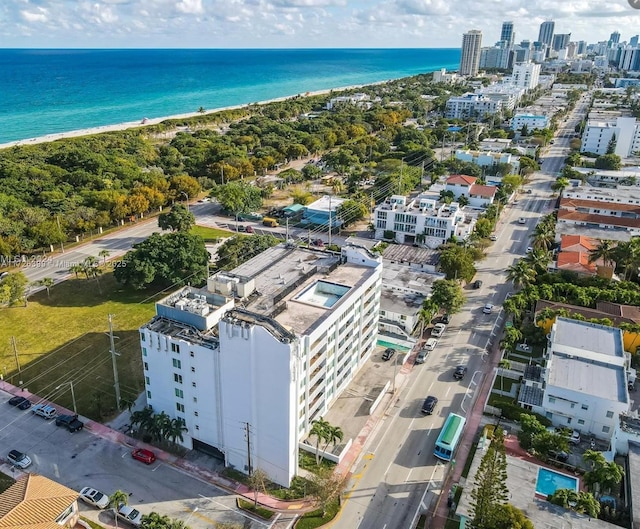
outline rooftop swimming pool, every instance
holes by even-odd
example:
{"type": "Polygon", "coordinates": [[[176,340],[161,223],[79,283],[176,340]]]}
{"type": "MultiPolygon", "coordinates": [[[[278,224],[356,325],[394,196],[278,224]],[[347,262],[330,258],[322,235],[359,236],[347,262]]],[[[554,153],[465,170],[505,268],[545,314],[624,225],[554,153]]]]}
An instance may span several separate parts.
{"type": "Polygon", "coordinates": [[[557,472],[543,467],[539,467],[536,485],[536,493],[547,496],[552,494],[559,489],[569,489],[578,491],[578,478],[557,472]]]}

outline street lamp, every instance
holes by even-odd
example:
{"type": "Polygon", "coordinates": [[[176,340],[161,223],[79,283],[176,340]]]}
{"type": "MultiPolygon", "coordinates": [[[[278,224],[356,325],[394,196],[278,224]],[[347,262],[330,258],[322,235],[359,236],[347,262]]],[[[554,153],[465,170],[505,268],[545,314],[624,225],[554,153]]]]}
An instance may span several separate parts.
{"type": "Polygon", "coordinates": [[[77,410],[75,396],[74,392],[73,383],[71,380],[60,385],[55,388],[56,390],[60,389],[63,385],[69,384],[71,389],[71,393],[74,413],[77,415],[77,410]]]}
{"type": "Polygon", "coordinates": [[[182,191],[181,193],[180,191],[180,196],[183,195],[185,196],[185,200],[187,211],[189,211],[189,201],[188,203],[189,198],[188,194],[186,192],[182,191]]]}

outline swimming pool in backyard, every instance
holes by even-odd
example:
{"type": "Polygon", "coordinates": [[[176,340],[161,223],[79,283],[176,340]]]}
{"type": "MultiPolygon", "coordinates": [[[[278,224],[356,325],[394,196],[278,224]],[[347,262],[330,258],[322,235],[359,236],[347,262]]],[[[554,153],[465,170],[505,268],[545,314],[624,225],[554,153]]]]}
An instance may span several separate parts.
{"type": "Polygon", "coordinates": [[[539,467],[536,485],[536,493],[547,496],[552,494],[559,489],[569,489],[577,491],[579,482],[578,478],[554,471],[543,467],[539,467]]]}

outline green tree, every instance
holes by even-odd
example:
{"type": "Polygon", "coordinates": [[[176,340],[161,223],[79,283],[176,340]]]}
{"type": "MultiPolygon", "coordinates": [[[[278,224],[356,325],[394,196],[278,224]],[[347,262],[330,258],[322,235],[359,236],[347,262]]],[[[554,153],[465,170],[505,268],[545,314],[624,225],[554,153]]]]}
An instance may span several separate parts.
{"type": "Polygon", "coordinates": [[[281,240],[269,234],[264,235],[254,235],[250,237],[232,237],[227,239],[220,247],[217,252],[218,258],[214,265],[217,269],[230,270],[236,267],[269,248],[279,243],[281,240]]]}
{"type": "Polygon", "coordinates": [[[591,493],[581,491],[577,492],[571,489],[559,489],[547,498],[549,502],[567,509],[573,510],[579,513],[588,515],[593,518],[597,518],[600,512],[600,503],[595,499],[591,493]]]}
{"type": "Polygon", "coordinates": [[[613,154],[605,154],[596,158],[595,163],[595,168],[599,169],[610,170],[619,170],[621,166],[621,159],[619,155],[613,154]]]}
{"type": "Polygon", "coordinates": [[[109,497],[109,505],[112,507],[117,509],[121,505],[123,504],[128,506],[129,496],[127,493],[123,491],[118,489],[112,493],[109,497]]]}
{"type": "Polygon", "coordinates": [[[341,493],[345,486],[344,478],[341,474],[332,472],[330,469],[320,469],[317,473],[313,474],[310,481],[310,496],[316,500],[322,510],[323,519],[327,514],[327,510],[330,505],[338,500],[341,493]]]}
{"type": "Polygon", "coordinates": [[[604,153],[608,155],[610,154],[614,154],[615,152],[617,140],[616,139],[616,134],[614,133],[609,141],[607,146],[606,153],[604,153]]]}
{"type": "Polygon", "coordinates": [[[174,176],[169,180],[170,188],[170,198],[174,200],[181,200],[181,197],[184,198],[182,194],[185,193],[190,199],[196,196],[201,192],[201,187],[196,178],[185,174],[186,175],[180,175],[174,176]]]}
{"type": "Polygon", "coordinates": [[[310,436],[315,436],[316,440],[316,448],[315,452],[316,460],[316,465],[320,465],[320,443],[327,440],[328,436],[328,431],[331,426],[329,422],[321,418],[312,421],[312,426],[310,430],[310,436]]]}
{"type": "Polygon", "coordinates": [[[161,213],[158,218],[158,226],[163,230],[168,230],[180,232],[188,232],[195,223],[195,216],[186,207],[181,204],[177,204],[172,207],[170,211],[166,213],[161,213]]]}
{"type": "Polygon", "coordinates": [[[591,464],[591,470],[585,473],[584,478],[585,483],[591,492],[607,493],[622,481],[624,475],[624,471],[622,467],[614,462],[607,461],[601,452],[593,450],[586,450],[583,457],[584,461],[591,464]],[[599,485],[599,491],[596,491],[596,485],[599,485]]]}
{"type": "Polygon", "coordinates": [[[486,238],[490,236],[492,231],[493,231],[494,223],[485,217],[482,217],[478,219],[474,228],[474,232],[481,238],[486,238]]]}
{"type": "Polygon", "coordinates": [[[532,448],[539,454],[545,457],[550,457],[551,453],[567,452],[569,448],[567,437],[554,432],[548,431],[546,429],[534,435],[532,439],[532,448]]]}
{"type": "MultiPolygon", "coordinates": [[[[326,429],[325,436],[325,444],[323,448],[323,454],[325,453],[330,444],[335,448],[336,445],[343,440],[344,434],[343,430],[338,426],[334,426],[329,424],[326,429]]],[[[321,460],[324,459],[324,454],[321,458],[321,460]]]]}
{"type": "Polygon", "coordinates": [[[523,180],[521,176],[514,174],[508,174],[502,178],[502,187],[509,196],[518,189],[519,189],[523,182],[523,180]]]}
{"type": "Polygon", "coordinates": [[[570,185],[570,181],[566,178],[564,177],[560,177],[556,179],[556,181],[551,185],[551,189],[555,192],[561,192],[567,187],[570,185]]]}
{"type": "Polygon", "coordinates": [[[588,259],[591,264],[601,259],[604,263],[605,266],[615,266],[616,247],[617,245],[613,240],[599,240],[597,247],[589,251],[589,255],[588,259]]]}
{"type": "Polygon", "coordinates": [[[150,514],[142,516],[140,526],[141,529],[188,529],[184,522],[178,519],[173,519],[166,515],[161,515],[156,512],[151,512],[150,514]]]}
{"type": "Polygon", "coordinates": [[[10,274],[0,281],[0,303],[3,303],[11,305],[22,300],[26,301],[25,291],[28,284],[29,283],[27,277],[21,272],[10,273],[10,274]]]}
{"type": "Polygon", "coordinates": [[[439,268],[445,274],[447,279],[463,280],[468,282],[472,280],[476,273],[473,255],[470,249],[464,247],[456,244],[447,244],[441,250],[439,268]]]}
{"type": "Polygon", "coordinates": [[[494,519],[494,529],[534,529],[534,525],[525,515],[520,509],[510,504],[500,504],[495,506],[494,519]]]}
{"type": "Polygon", "coordinates": [[[38,286],[42,286],[46,289],[47,293],[47,297],[50,297],[50,289],[54,286],[55,282],[52,278],[46,277],[36,282],[38,286]]]}
{"type": "Polygon", "coordinates": [[[534,282],[537,274],[533,267],[523,259],[519,259],[515,264],[508,267],[506,279],[512,282],[517,287],[522,286],[526,286],[534,282]]]}
{"type": "Polygon", "coordinates": [[[103,266],[106,266],[106,259],[110,254],[109,250],[104,249],[100,251],[98,255],[99,257],[103,258],[103,266]]]}
{"type": "Polygon", "coordinates": [[[258,494],[266,492],[266,484],[268,480],[268,476],[266,472],[259,468],[254,468],[248,478],[248,483],[249,487],[253,490],[254,496],[254,506],[257,507],[258,505],[258,494]]]}
{"type": "Polygon", "coordinates": [[[506,483],[507,473],[506,455],[504,443],[504,437],[502,429],[498,428],[495,431],[489,447],[481,460],[474,482],[474,487],[471,492],[471,513],[472,519],[471,526],[475,529],[495,529],[498,512],[496,507],[506,503],[508,498],[508,491],[506,483]]]}
{"type": "Polygon", "coordinates": [[[445,310],[448,314],[453,314],[459,311],[464,304],[465,300],[461,286],[457,281],[445,279],[444,280],[440,279],[433,282],[432,287],[432,291],[430,300],[438,307],[445,310]]]}
{"type": "Polygon", "coordinates": [[[221,205],[223,209],[231,213],[248,213],[254,211],[262,206],[262,195],[259,188],[242,182],[231,182],[224,185],[217,186],[212,193],[221,205]]]}
{"type": "Polygon", "coordinates": [[[350,199],[343,202],[337,209],[336,214],[338,218],[342,219],[344,225],[348,225],[355,221],[363,219],[368,214],[368,210],[366,205],[359,201],[350,199]]]}
{"type": "Polygon", "coordinates": [[[546,431],[545,427],[538,419],[535,415],[523,413],[520,416],[520,430],[518,433],[518,440],[521,447],[526,450],[530,449],[533,443],[533,439],[538,435],[546,431]]]}
{"type": "Polygon", "coordinates": [[[155,233],[143,242],[134,245],[134,249],[126,253],[122,260],[122,266],[114,269],[114,276],[118,282],[136,289],[142,289],[151,284],[156,283],[161,286],[191,284],[200,284],[206,279],[209,256],[202,237],[181,232],[176,232],[163,235],[155,233]]]}
{"type": "Polygon", "coordinates": [[[504,336],[501,342],[502,346],[506,349],[514,350],[516,344],[521,343],[523,336],[522,331],[514,326],[505,328],[504,332],[504,336]]]}

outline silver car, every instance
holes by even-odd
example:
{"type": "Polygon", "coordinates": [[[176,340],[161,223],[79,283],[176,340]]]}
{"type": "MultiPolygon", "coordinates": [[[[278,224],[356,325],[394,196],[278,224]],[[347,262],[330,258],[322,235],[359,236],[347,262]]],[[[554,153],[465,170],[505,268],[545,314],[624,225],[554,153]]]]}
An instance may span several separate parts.
{"type": "Polygon", "coordinates": [[[117,518],[121,520],[126,522],[135,527],[140,527],[142,519],[142,514],[136,509],[130,506],[124,504],[120,504],[116,512],[117,518]]]}
{"type": "Polygon", "coordinates": [[[16,467],[22,468],[22,469],[26,468],[31,465],[32,462],[30,458],[25,454],[16,450],[11,450],[8,454],[7,459],[9,463],[16,467]]]}
{"type": "Polygon", "coordinates": [[[89,487],[84,487],[80,492],[80,497],[84,502],[97,508],[102,509],[106,508],[109,504],[109,497],[105,494],[93,488],[89,487]]]}

